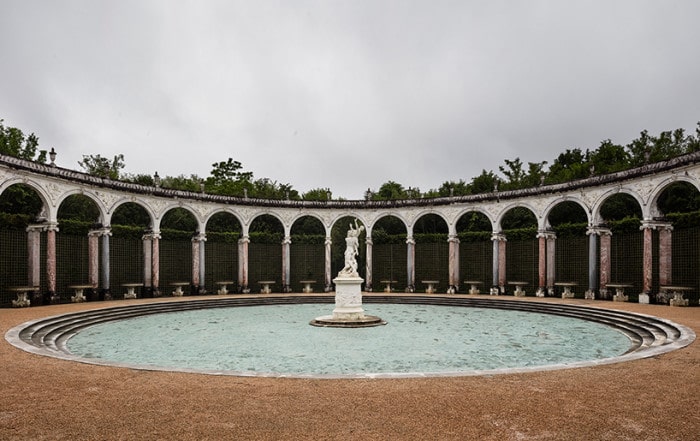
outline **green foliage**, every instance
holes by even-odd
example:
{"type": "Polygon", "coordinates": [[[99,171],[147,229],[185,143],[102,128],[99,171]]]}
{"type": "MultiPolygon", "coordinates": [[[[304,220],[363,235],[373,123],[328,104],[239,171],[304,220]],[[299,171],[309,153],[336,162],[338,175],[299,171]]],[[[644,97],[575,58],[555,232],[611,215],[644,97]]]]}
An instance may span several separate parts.
{"type": "Polygon", "coordinates": [[[668,220],[672,222],[674,229],[679,229],[696,227],[700,226],[700,210],[697,211],[681,213],[673,213],[666,216],[668,220]]]}
{"type": "Polygon", "coordinates": [[[301,199],[307,201],[327,201],[332,200],[332,193],[330,188],[318,188],[316,189],[312,189],[302,194],[301,199]]]}
{"type": "Polygon", "coordinates": [[[93,222],[77,219],[59,218],[59,228],[60,234],[82,236],[86,236],[90,230],[96,225],[93,222]]]}
{"type": "Polygon", "coordinates": [[[98,221],[100,214],[99,209],[95,202],[87,196],[81,195],[71,195],[64,200],[60,205],[57,218],[62,219],[70,219],[83,221],[89,223],[94,223],[98,221]]]}
{"type": "Polygon", "coordinates": [[[123,154],[116,155],[111,160],[98,154],[94,155],[83,155],[83,160],[78,162],[79,166],[84,169],[87,174],[103,178],[115,180],[119,179],[121,171],[125,166],[123,154]]]}
{"type": "Polygon", "coordinates": [[[558,237],[580,237],[586,234],[587,229],[588,225],[587,222],[577,223],[565,222],[552,227],[556,233],[558,237]]]}
{"type": "Polygon", "coordinates": [[[23,230],[32,222],[32,216],[25,214],[19,214],[3,212],[0,212],[0,228],[3,229],[23,230]]]}
{"type": "Polygon", "coordinates": [[[41,163],[46,163],[46,150],[38,151],[39,138],[34,134],[25,135],[21,130],[17,128],[4,126],[4,120],[0,119],[0,154],[2,154],[26,160],[34,160],[41,163]]]}
{"type": "Polygon", "coordinates": [[[40,214],[43,204],[38,194],[30,187],[24,184],[13,184],[0,194],[0,212],[23,214],[28,215],[33,218],[40,214]]]}

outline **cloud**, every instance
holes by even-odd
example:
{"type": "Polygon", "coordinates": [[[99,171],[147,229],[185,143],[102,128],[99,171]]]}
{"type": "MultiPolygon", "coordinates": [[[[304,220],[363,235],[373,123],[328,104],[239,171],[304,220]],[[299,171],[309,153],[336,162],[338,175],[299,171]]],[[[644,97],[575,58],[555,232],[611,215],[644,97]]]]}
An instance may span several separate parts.
{"type": "Polygon", "coordinates": [[[170,3],[161,1],[91,2],[28,2],[9,0],[0,19],[0,48],[6,68],[0,86],[0,116],[5,123],[39,135],[42,147],[56,147],[60,164],[75,169],[83,154],[125,155],[128,172],[207,176],[213,163],[233,157],[256,175],[291,184],[300,191],[329,186],[337,197],[355,198],[389,180],[425,190],[438,187],[446,180],[469,180],[484,170],[498,170],[504,159],[522,158],[523,162],[550,161],[566,148],[596,148],[604,138],[626,144],[646,128],[652,133],[682,127],[693,131],[700,114],[700,60],[695,54],[700,32],[695,24],[700,5],[691,1],[676,1],[672,7],[652,1],[590,2],[573,4],[560,2],[342,1],[255,2],[207,1],[170,3]]]}

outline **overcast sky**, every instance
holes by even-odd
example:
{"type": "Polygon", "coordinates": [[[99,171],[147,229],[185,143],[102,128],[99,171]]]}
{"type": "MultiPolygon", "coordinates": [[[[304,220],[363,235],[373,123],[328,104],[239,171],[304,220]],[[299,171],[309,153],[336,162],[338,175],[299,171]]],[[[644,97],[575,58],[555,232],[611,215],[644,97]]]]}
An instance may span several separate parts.
{"type": "Polygon", "coordinates": [[[258,178],[267,177],[303,191],[330,186],[334,196],[354,199],[390,180],[426,191],[450,180],[470,180],[484,169],[497,171],[503,160],[519,158],[524,162],[550,161],[567,148],[596,149],[604,138],[625,145],[646,128],[653,134],[682,127],[693,134],[700,115],[700,1],[442,1],[376,0],[124,1],[54,1],[0,0],[0,117],[6,125],[39,135],[41,148],[56,148],[58,165],[78,170],[82,155],[125,155],[126,173],[209,176],[211,164],[232,157],[258,178]]]}

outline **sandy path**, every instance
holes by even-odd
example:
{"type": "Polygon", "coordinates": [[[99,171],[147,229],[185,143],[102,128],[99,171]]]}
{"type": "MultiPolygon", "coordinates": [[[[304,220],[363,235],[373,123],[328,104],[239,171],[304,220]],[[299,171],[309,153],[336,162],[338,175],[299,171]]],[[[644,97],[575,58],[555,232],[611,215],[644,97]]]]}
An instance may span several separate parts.
{"type": "MultiPolygon", "coordinates": [[[[517,440],[700,440],[700,343],[696,342],[683,349],[654,358],[597,367],[524,374],[453,378],[360,380],[314,380],[229,377],[144,371],[87,365],[33,355],[14,348],[3,339],[0,343],[0,440],[229,439],[314,439],[517,440]]],[[[660,316],[691,327],[700,336],[700,309],[573,300],[566,303],[590,304],[660,316]]],[[[122,301],[0,310],[0,332],[31,319],[83,309],[127,304],[122,301]]],[[[530,301],[564,302],[554,299],[530,301]]]]}

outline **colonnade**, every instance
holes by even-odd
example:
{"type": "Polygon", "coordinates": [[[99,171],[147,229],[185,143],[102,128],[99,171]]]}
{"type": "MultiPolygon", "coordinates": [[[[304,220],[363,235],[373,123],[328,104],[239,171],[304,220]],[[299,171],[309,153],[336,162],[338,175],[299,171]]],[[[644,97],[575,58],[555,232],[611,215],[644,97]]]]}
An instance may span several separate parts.
{"type": "MultiPolygon", "coordinates": [[[[664,221],[644,220],[639,227],[643,234],[643,277],[639,303],[648,303],[652,290],[654,253],[658,253],[658,285],[668,285],[672,284],[672,223],[664,221]],[[658,250],[653,249],[653,231],[658,231],[658,250]]],[[[41,234],[46,233],[46,260],[45,267],[48,292],[53,302],[57,302],[59,298],[56,293],[56,235],[59,230],[57,223],[32,224],[27,227],[28,265],[28,286],[39,286],[41,278],[41,234]]],[[[606,226],[589,226],[586,232],[589,239],[588,284],[585,297],[590,299],[611,297],[607,287],[611,282],[611,243],[612,231],[606,226]]],[[[103,299],[112,299],[110,283],[110,238],[112,234],[110,227],[101,227],[88,231],[88,283],[98,288],[103,299]]],[[[556,233],[551,230],[539,230],[536,236],[538,243],[538,277],[537,296],[554,295],[556,279],[556,233]]],[[[143,262],[143,286],[155,296],[160,295],[160,246],[161,234],[157,231],[149,231],[142,236],[143,262]]],[[[493,251],[492,265],[493,273],[489,291],[493,294],[503,294],[506,290],[508,270],[506,266],[507,237],[502,231],[491,236],[493,251]]],[[[195,293],[205,294],[205,252],[206,234],[199,232],[191,240],[192,245],[191,264],[191,285],[195,293]]],[[[448,293],[460,293],[460,241],[456,233],[448,236],[448,293]]],[[[248,272],[250,238],[246,234],[238,240],[238,292],[249,293],[251,286],[248,272]]],[[[406,292],[414,292],[416,288],[415,271],[416,242],[411,234],[406,237],[407,268],[406,292]]],[[[290,249],[292,242],[291,236],[286,235],[282,241],[282,292],[291,292],[291,268],[290,249]]],[[[373,244],[370,228],[366,240],[365,291],[373,291],[373,244]]],[[[333,291],[331,268],[331,237],[327,236],[324,243],[324,292],[333,291]]]]}

